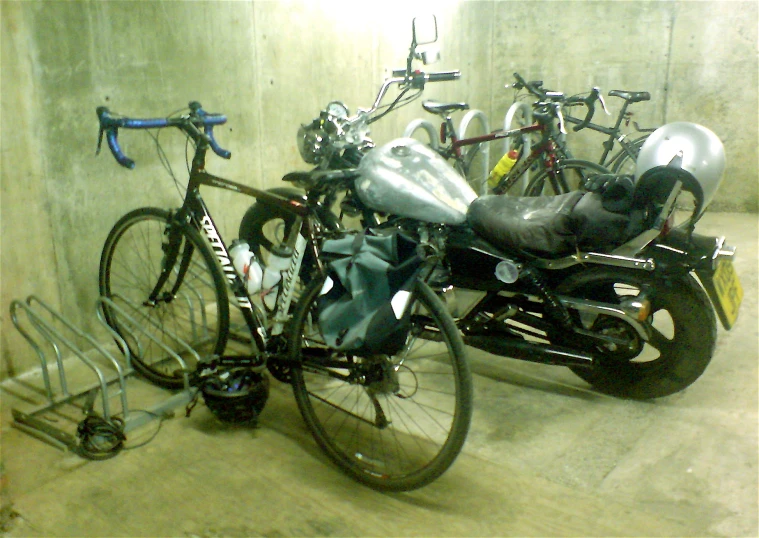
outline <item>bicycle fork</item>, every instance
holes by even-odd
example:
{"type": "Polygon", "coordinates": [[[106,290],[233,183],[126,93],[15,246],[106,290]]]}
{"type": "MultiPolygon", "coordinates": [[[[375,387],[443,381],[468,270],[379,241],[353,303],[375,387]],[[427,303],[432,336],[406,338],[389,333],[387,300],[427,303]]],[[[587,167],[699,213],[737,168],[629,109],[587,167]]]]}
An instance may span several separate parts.
{"type": "Polygon", "coordinates": [[[175,214],[171,211],[164,234],[164,240],[162,244],[163,257],[160,275],[153,289],[146,300],[141,304],[148,307],[156,307],[160,302],[169,303],[174,299],[188,269],[195,248],[187,241],[177,272],[177,276],[174,285],[170,291],[162,291],[174,269],[180,256],[180,251],[183,241],[181,227],[175,220],[175,214]]]}

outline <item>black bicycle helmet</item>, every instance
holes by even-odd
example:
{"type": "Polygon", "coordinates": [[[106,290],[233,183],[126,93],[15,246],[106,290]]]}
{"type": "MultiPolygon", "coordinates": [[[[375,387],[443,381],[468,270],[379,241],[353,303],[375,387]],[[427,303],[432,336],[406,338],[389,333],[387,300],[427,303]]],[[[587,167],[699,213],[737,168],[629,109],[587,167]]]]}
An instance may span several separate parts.
{"type": "Polygon", "coordinates": [[[206,380],[201,387],[204,400],[207,406],[215,416],[224,422],[240,424],[257,422],[269,396],[269,380],[267,376],[241,368],[239,369],[222,371],[206,380]]]}

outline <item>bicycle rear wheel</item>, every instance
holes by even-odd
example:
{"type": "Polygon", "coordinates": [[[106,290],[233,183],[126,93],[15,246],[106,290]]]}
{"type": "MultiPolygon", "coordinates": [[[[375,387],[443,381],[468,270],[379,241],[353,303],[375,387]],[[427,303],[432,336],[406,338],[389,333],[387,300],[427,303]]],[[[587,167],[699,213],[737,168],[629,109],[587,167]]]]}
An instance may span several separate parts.
{"type": "Polygon", "coordinates": [[[609,162],[609,167],[614,174],[628,174],[633,175],[635,171],[637,155],[638,155],[642,146],[650,134],[647,134],[631,141],[629,151],[624,149],[617,153],[609,162]],[[630,155],[631,151],[635,155],[630,155]]]}
{"type": "Polygon", "coordinates": [[[598,164],[593,162],[576,159],[568,159],[562,161],[556,177],[552,177],[546,169],[542,171],[530,181],[525,191],[525,196],[540,196],[564,194],[573,190],[580,188],[590,176],[598,174],[609,174],[609,170],[598,164]]]}
{"type": "Polygon", "coordinates": [[[110,299],[125,315],[108,306],[104,308],[106,322],[126,341],[134,368],[154,384],[169,388],[181,388],[183,384],[182,369],[193,370],[197,360],[177,339],[187,342],[202,357],[222,353],[226,344],[229,328],[229,309],[226,281],[211,250],[195,228],[170,226],[170,212],[157,208],[140,208],[127,214],[116,223],[107,237],[100,260],[99,283],[100,294],[110,299]],[[178,233],[179,253],[167,279],[156,300],[151,302],[149,298],[157,283],[163,267],[168,263],[170,229],[178,233]],[[183,365],[161,346],[167,347],[181,357],[183,365]]]}
{"type": "Polygon", "coordinates": [[[433,481],[448,469],[461,450],[466,438],[472,414],[472,383],[461,337],[452,319],[432,290],[419,281],[413,293],[412,327],[404,351],[394,356],[358,357],[329,349],[323,342],[316,324],[315,304],[324,279],[317,279],[304,295],[294,318],[290,338],[290,358],[299,364],[292,369],[294,394],[303,418],[320,446],[335,463],[355,479],[376,489],[388,491],[405,491],[421,487],[433,481]]]}

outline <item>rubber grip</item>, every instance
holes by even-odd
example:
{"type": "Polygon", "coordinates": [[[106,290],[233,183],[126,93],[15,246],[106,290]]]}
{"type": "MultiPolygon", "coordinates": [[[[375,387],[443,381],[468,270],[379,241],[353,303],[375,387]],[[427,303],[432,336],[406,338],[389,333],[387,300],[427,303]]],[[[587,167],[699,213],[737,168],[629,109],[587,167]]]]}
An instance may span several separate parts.
{"type": "Polygon", "coordinates": [[[537,84],[542,86],[542,81],[534,81],[528,82],[523,79],[519,74],[515,72],[513,74],[518,83],[521,87],[525,88],[532,94],[541,99],[546,99],[546,92],[538,88],[536,85],[537,84]]]}
{"type": "Polygon", "coordinates": [[[456,71],[429,73],[427,76],[427,81],[432,82],[451,81],[460,79],[461,75],[460,71],[456,70],[456,71]]]}
{"type": "Polygon", "coordinates": [[[517,82],[521,87],[525,87],[527,83],[526,82],[517,72],[514,72],[513,75],[517,81],[517,82]]]}

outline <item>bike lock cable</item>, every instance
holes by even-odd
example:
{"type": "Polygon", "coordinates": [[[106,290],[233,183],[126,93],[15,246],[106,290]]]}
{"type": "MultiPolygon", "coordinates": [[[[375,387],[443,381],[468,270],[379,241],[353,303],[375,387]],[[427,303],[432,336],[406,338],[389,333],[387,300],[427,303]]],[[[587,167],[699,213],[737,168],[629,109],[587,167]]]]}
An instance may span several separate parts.
{"type": "Polygon", "coordinates": [[[142,447],[146,445],[156,438],[161,429],[164,420],[173,416],[173,412],[166,412],[159,414],[147,410],[137,409],[130,411],[145,413],[159,420],[157,429],[145,440],[133,446],[123,446],[126,439],[124,432],[124,421],[119,417],[112,417],[110,421],[96,415],[89,415],[78,425],[77,435],[80,439],[80,444],[75,451],[83,457],[93,460],[104,460],[114,457],[122,450],[130,450],[142,447]]]}
{"type": "Polygon", "coordinates": [[[114,457],[122,450],[126,437],[124,433],[124,422],[121,418],[113,417],[109,420],[97,415],[88,415],[77,427],[77,436],[80,442],[75,451],[83,457],[92,460],[104,460],[114,457]]]}

